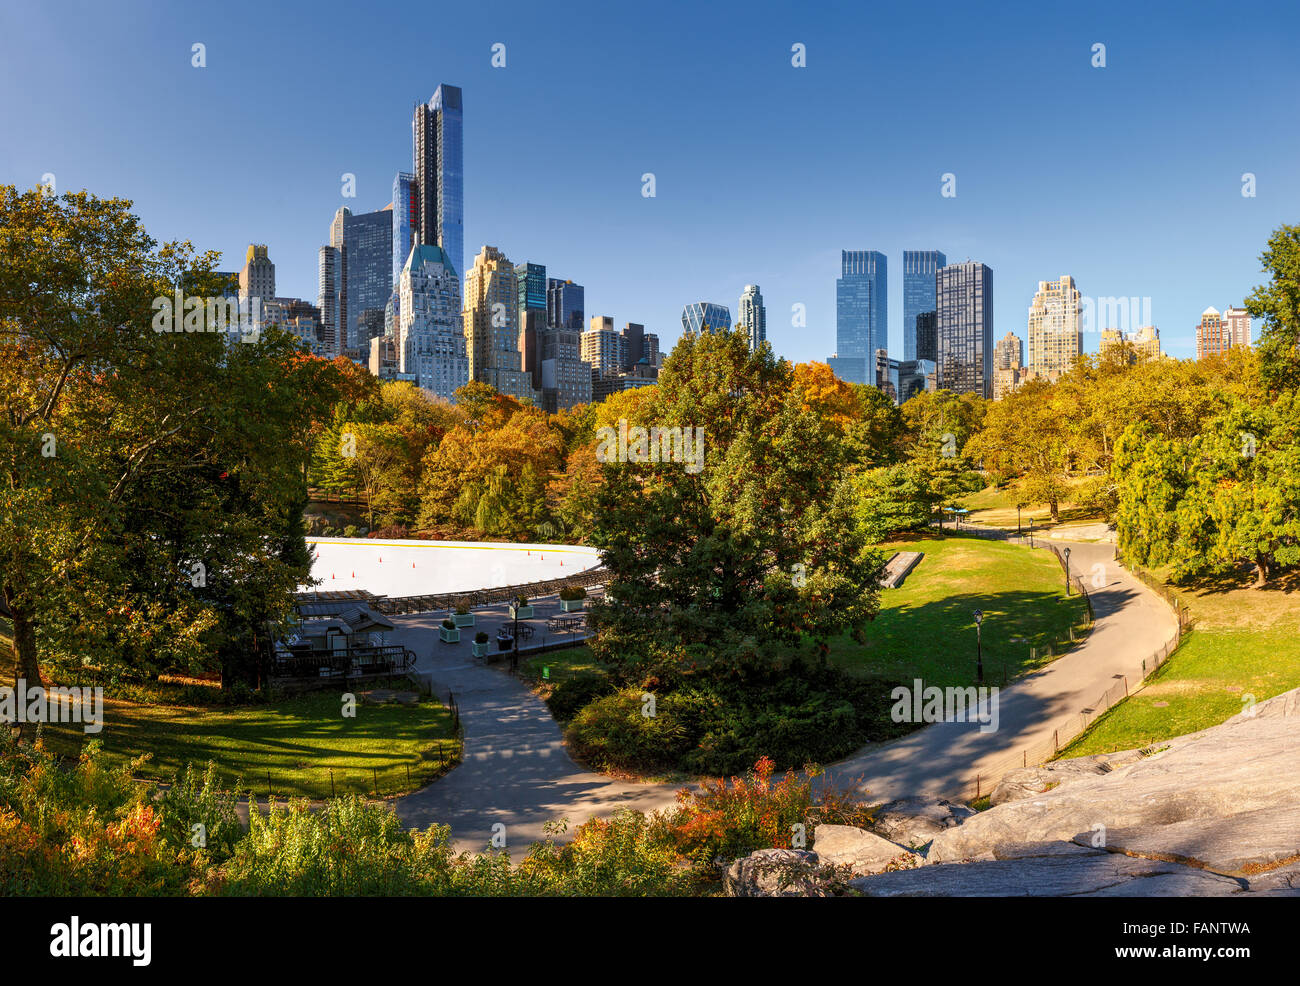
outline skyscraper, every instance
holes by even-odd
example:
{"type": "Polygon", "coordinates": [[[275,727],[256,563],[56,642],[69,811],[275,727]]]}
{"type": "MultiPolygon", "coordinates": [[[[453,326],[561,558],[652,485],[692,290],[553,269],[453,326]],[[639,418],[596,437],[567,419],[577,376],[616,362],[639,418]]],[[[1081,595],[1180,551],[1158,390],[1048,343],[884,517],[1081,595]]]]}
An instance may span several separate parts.
{"type": "Polygon", "coordinates": [[[343,295],[342,249],[331,246],[321,246],[318,256],[318,287],[317,306],[321,315],[321,345],[330,356],[338,355],[343,346],[340,318],[343,295]]]}
{"type": "Polygon", "coordinates": [[[275,264],[269,260],[267,245],[262,244],[249,244],[246,254],[246,263],[239,273],[239,295],[241,299],[256,297],[268,301],[275,297],[275,264]]]}
{"type": "Polygon", "coordinates": [[[519,344],[518,279],[513,265],[496,247],[484,246],[465,278],[463,325],[471,379],[489,384],[503,394],[537,403],[530,376],[524,369],[519,344]]]}
{"type": "Polygon", "coordinates": [[[544,327],[547,316],[547,285],[548,281],[545,266],[532,263],[523,263],[515,265],[515,271],[518,288],[518,308],[521,314],[529,310],[536,310],[542,313],[544,327]]]}
{"type": "Polygon", "coordinates": [[[737,325],[745,329],[752,349],[757,350],[766,337],[766,312],[759,285],[746,285],[739,302],[737,325]]]}
{"type": "Polygon", "coordinates": [[[417,238],[419,193],[416,175],[406,172],[398,172],[394,179],[392,194],[392,280],[394,285],[398,284],[403,269],[417,238]]]}
{"type": "Polygon", "coordinates": [[[932,350],[928,355],[918,349],[919,318],[936,310],[935,277],[937,270],[947,264],[945,254],[936,250],[923,251],[904,250],[903,258],[903,360],[934,359],[932,350]]]}
{"type": "Polygon", "coordinates": [[[428,104],[420,104],[415,107],[412,127],[414,168],[417,193],[417,228],[421,243],[438,245],[444,248],[459,276],[463,271],[463,116],[461,88],[444,84],[438,86],[428,104]]]}
{"type": "Polygon", "coordinates": [[[868,383],[867,367],[874,367],[876,349],[887,348],[887,257],[878,251],[842,251],[841,275],[836,284],[837,342],[837,359],[863,359],[863,378],[849,382],[868,383]]]}
{"type": "Polygon", "coordinates": [[[1229,346],[1234,347],[1240,346],[1247,347],[1251,345],[1251,333],[1252,325],[1251,318],[1247,310],[1243,308],[1237,308],[1230,305],[1223,311],[1222,318],[1226,335],[1229,341],[1229,346]]]}
{"type": "Polygon", "coordinates": [[[610,377],[620,372],[627,365],[627,336],[614,329],[614,319],[610,316],[592,316],[587,330],[581,336],[581,359],[587,364],[601,377],[610,377]]]}
{"type": "Polygon", "coordinates": [[[959,393],[974,393],[990,398],[992,385],[993,313],[992,270],[982,263],[969,261],[940,268],[936,275],[937,387],[959,393]]]}
{"type": "Polygon", "coordinates": [[[392,239],[394,222],[388,209],[354,215],[344,208],[343,212],[343,263],[345,291],[343,314],[347,328],[343,348],[358,350],[364,358],[369,352],[369,338],[373,334],[376,321],[382,326],[384,309],[394,285],[390,263],[394,253],[392,239]]]}
{"type": "Polygon", "coordinates": [[[548,321],[549,327],[570,329],[580,332],[585,330],[585,291],[583,286],[567,280],[547,278],[547,301],[548,321]]]}
{"type": "Polygon", "coordinates": [[[1001,370],[1016,369],[1023,365],[1023,344],[1019,337],[1009,331],[999,340],[994,349],[994,370],[1001,370]]]}
{"type": "Polygon", "coordinates": [[[1054,281],[1040,281],[1028,313],[1028,369],[1045,374],[1053,371],[1066,372],[1073,368],[1076,359],[1082,352],[1082,317],[1080,293],[1071,276],[1065,275],[1054,281]]]}
{"type": "Polygon", "coordinates": [[[699,333],[703,331],[716,332],[730,330],[732,324],[729,309],[725,306],[709,302],[698,302],[684,306],[682,317],[683,331],[699,333]]]}
{"type": "Polygon", "coordinates": [[[442,248],[435,245],[418,244],[412,251],[399,278],[398,291],[401,297],[401,314],[397,335],[398,372],[413,375],[418,386],[433,395],[453,402],[456,390],[469,382],[470,375],[465,336],[462,328],[459,280],[450,259],[442,248]]]}

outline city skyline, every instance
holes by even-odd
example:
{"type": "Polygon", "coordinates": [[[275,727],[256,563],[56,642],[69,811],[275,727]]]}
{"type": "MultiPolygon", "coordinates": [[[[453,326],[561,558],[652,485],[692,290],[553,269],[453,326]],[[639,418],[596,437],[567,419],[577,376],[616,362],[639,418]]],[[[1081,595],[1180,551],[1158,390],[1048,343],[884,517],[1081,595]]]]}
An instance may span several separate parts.
{"type": "MultiPolygon", "coordinates": [[[[48,99],[66,99],[68,115],[56,121],[15,100],[0,120],[15,138],[0,148],[0,176],[27,188],[53,173],[59,188],[130,197],[151,229],[223,252],[220,268],[236,268],[249,242],[269,245],[282,295],[313,299],[322,218],[342,206],[360,215],[393,202],[393,175],[409,165],[410,102],[448,80],[465,91],[465,252],[496,243],[510,257],[532,257],[587,287],[586,311],[635,318],[673,344],[682,306],[698,298],[734,299],[745,284],[762,283],[773,349],[792,360],[823,359],[835,349],[834,256],[864,244],[899,259],[905,250],[941,248],[951,263],[977,257],[996,271],[994,334],[1025,331],[1022,317],[1038,281],[1068,270],[1095,296],[1148,296],[1168,354],[1194,357],[1196,326],[1206,306],[1238,305],[1258,282],[1258,245],[1271,225],[1300,209],[1300,191],[1286,181],[1300,152],[1290,117],[1249,98],[1255,88],[1294,93],[1300,72],[1285,54],[1285,29],[1249,41],[1261,55],[1246,72],[1207,79],[1187,53],[1246,39],[1247,29],[1113,7],[1091,12],[1087,25],[1035,24],[1018,4],[990,16],[952,12],[938,24],[906,11],[884,12],[871,30],[884,37],[911,37],[928,30],[939,47],[963,37],[965,54],[939,67],[930,94],[891,89],[883,105],[901,120],[903,140],[863,158],[868,142],[838,127],[836,88],[855,71],[849,40],[866,27],[865,14],[848,11],[834,32],[786,12],[769,24],[737,23],[726,12],[698,11],[699,31],[687,39],[655,21],[627,35],[625,14],[597,10],[582,30],[509,2],[511,31],[498,31],[501,18],[458,9],[439,16],[441,42],[419,66],[391,62],[382,36],[372,41],[337,17],[267,10],[263,30],[250,35],[228,19],[188,10],[129,29],[106,11],[87,10],[59,28],[68,71],[48,81],[48,99]],[[310,153],[283,167],[263,155],[194,155],[179,169],[157,169],[155,121],[188,117],[213,111],[240,133],[313,134],[310,153]],[[799,121],[768,155],[750,155],[750,137],[738,135],[733,154],[705,158],[695,153],[695,126],[728,106],[749,106],[760,83],[771,89],[772,111],[799,121]],[[662,108],[639,102],[634,83],[588,84],[589,73],[607,64],[652,64],[659,50],[705,49],[714,35],[727,37],[734,59],[695,58],[693,71],[663,80],[662,108]],[[375,65],[327,107],[311,95],[311,80],[268,56],[283,36],[309,47],[349,44],[351,64],[375,65]],[[981,87],[996,139],[975,142],[976,121],[957,120],[937,137],[931,129],[949,90],[972,80],[981,87]],[[502,123],[525,93],[534,92],[566,114],[564,132],[531,131],[526,149],[502,123]],[[73,94],[91,89],[108,102],[146,88],[139,121],[94,119],[92,105],[73,94]],[[781,174],[782,199],[764,220],[779,226],[780,245],[744,206],[781,174]],[[1036,107],[1063,100],[1078,114],[1071,135],[1043,132],[1036,107]],[[1206,128],[1252,135],[1249,144],[1201,141],[1206,128]],[[538,194],[502,197],[498,189],[523,173],[538,194]],[[795,40],[808,46],[807,68],[792,68],[789,51],[795,40]],[[1109,44],[1105,68],[1089,64],[1095,42],[1109,44]],[[1118,139],[1143,152],[1138,158],[1108,153],[1118,139]],[[206,67],[190,66],[191,45],[206,44],[206,67]],[[506,67],[493,68],[491,45],[507,44],[506,67]],[[341,197],[341,175],[355,176],[356,198],[341,197]],[[941,197],[941,177],[955,175],[956,198],[941,197]],[[1257,176],[1256,198],[1241,196],[1246,173],[1257,176]],[[682,238],[691,229],[726,230],[722,237],[682,238]],[[656,175],[655,198],[642,197],[645,173],[656,175]],[[850,166],[855,180],[835,185],[830,176],[850,166]],[[805,326],[792,325],[793,305],[803,305],[805,326]],[[672,255],[669,272],[642,276],[672,255]],[[264,79],[241,69],[267,61],[264,79]],[[1062,214],[1063,189],[1078,215],[1062,214]],[[1032,96],[1021,85],[1026,73],[1037,81],[1032,96]],[[613,33],[619,45],[594,45],[613,33]]],[[[34,42],[57,14],[42,11],[12,25],[12,50],[0,73],[16,89],[24,76],[45,79],[34,42]]],[[[905,357],[902,279],[888,286],[888,352],[905,357]]],[[[886,54],[880,72],[899,68],[901,55],[886,54]]],[[[1087,333],[1083,350],[1097,352],[1100,332],[1087,333]]],[[[1280,28],[1300,21],[1294,10],[1283,9],[1280,28]]]]}

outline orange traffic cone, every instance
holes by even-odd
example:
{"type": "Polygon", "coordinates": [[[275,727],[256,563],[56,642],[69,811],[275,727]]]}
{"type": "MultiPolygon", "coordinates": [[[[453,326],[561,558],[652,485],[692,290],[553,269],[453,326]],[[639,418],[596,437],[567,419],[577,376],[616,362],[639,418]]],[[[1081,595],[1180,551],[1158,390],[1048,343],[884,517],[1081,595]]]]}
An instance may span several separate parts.
{"type": "Polygon", "coordinates": [[[355,572],[354,570],[351,574],[351,577],[355,579],[355,572]]]}

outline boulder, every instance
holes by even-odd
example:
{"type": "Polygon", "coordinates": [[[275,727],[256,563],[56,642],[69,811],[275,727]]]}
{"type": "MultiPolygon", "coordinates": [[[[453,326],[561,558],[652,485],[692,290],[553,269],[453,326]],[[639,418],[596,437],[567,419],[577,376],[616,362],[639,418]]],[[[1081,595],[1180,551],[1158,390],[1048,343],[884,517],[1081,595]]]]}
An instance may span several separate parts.
{"type": "Polygon", "coordinates": [[[724,877],[724,891],[729,897],[822,897],[831,895],[831,885],[835,882],[836,872],[833,867],[822,864],[817,853],[802,850],[769,849],[757,851],[732,863],[724,877]]]}
{"type": "Polygon", "coordinates": [[[1075,896],[1225,896],[1243,893],[1242,882],[1171,862],[1135,858],[1073,846],[1069,850],[1045,849],[1046,854],[956,864],[928,865],[918,869],[885,873],[851,880],[848,888],[870,897],[1052,897],[1075,896]]]}
{"type": "Polygon", "coordinates": [[[902,847],[863,829],[845,825],[823,824],[814,828],[814,848],[822,863],[849,868],[852,875],[857,876],[883,872],[892,865],[896,868],[920,865],[920,858],[902,847]]]}
{"type": "Polygon", "coordinates": [[[1058,761],[1037,767],[1014,769],[1005,774],[990,795],[990,806],[996,806],[1012,801],[1028,799],[1063,786],[1081,778],[1109,773],[1118,768],[1140,761],[1146,754],[1140,749],[1058,761]]]}
{"type": "Polygon", "coordinates": [[[1083,836],[1076,836],[1076,842],[1089,846],[1103,838],[1106,849],[1136,856],[1158,857],[1186,863],[1222,874],[1246,876],[1300,860],[1300,805],[1286,805],[1281,807],[1234,813],[1221,818],[1197,819],[1149,828],[1108,829],[1093,833],[1088,842],[1083,836]]]}
{"type": "Polygon", "coordinates": [[[873,812],[872,831],[897,844],[914,848],[921,848],[927,844],[939,833],[956,826],[975,814],[969,807],[944,800],[920,798],[906,798],[887,803],[873,812]]]}
{"type": "MultiPolygon", "coordinates": [[[[1026,799],[1005,802],[936,835],[926,855],[929,863],[946,863],[979,857],[1004,844],[1069,841],[1080,835],[1089,847],[1099,834],[1107,846],[1114,832],[1149,832],[1179,823],[1193,823],[1164,833],[1175,845],[1196,846],[1195,829],[1207,829],[1205,838],[1188,858],[1209,854],[1215,839],[1225,838],[1230,827],[1216,824],[1230,816],[1288,806],[1294,802],[1294,778],[1300,774],[1300,744],[1295,739],[1300,726],[1300,689],[1262,703],[1216,727],[1168,741],[1149,756],[1099,772],[1095,762],[1075,771],[1071,781],[1026,799]]],[[[1217,859],[1232,862],[1234,873],[1274,864],[1286,847],[1267,840],[1252,826],[1254,843],[1238,840],[1217,859]]],[[[1161,848],[1148,840],[1143,851],[1157,856],[1161,848]]],[[[1056,764],[1057,777],[1069,774],[1056,764]]]]}

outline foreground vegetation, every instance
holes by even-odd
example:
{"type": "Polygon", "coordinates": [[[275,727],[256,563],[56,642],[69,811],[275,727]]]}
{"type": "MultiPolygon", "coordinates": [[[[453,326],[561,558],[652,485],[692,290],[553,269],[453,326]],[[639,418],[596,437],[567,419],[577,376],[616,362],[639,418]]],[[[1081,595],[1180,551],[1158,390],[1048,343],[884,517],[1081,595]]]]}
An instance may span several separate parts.
{"type": "Polygon", "coordinates": [[[354,797],[332,799],[317,811],[301,801],[253,813],[246,831],[235,814],[236,792],[222,789],[214,772],[188,771],[164,791],[148,789],[131,780],[129,767],[109,764],[96,743],[86,747],[74,768],[64,771],[42,746],[17,748],[7,737],[0,738],[0,896],[138,896],[660,896],[719,893],[723,870],[730,861],[760,848],[788,847],[797,822],[811,828],[820,821],[861,824],[868,818],[867,807],[837,791],[812,794],[812,776],[791,774],[774,781],[770,761],[761,762],[747,776],[683,792],[675,809],[649,816],[631,810],[581,825],[563,845],[553,837],[565,834],[563,822],[555,824],[552,838],[534,845],[523,862],[512,865],[506,853],[457,853],[450,849],[446,827],[407,832],[389,808],[354,797]]]}

